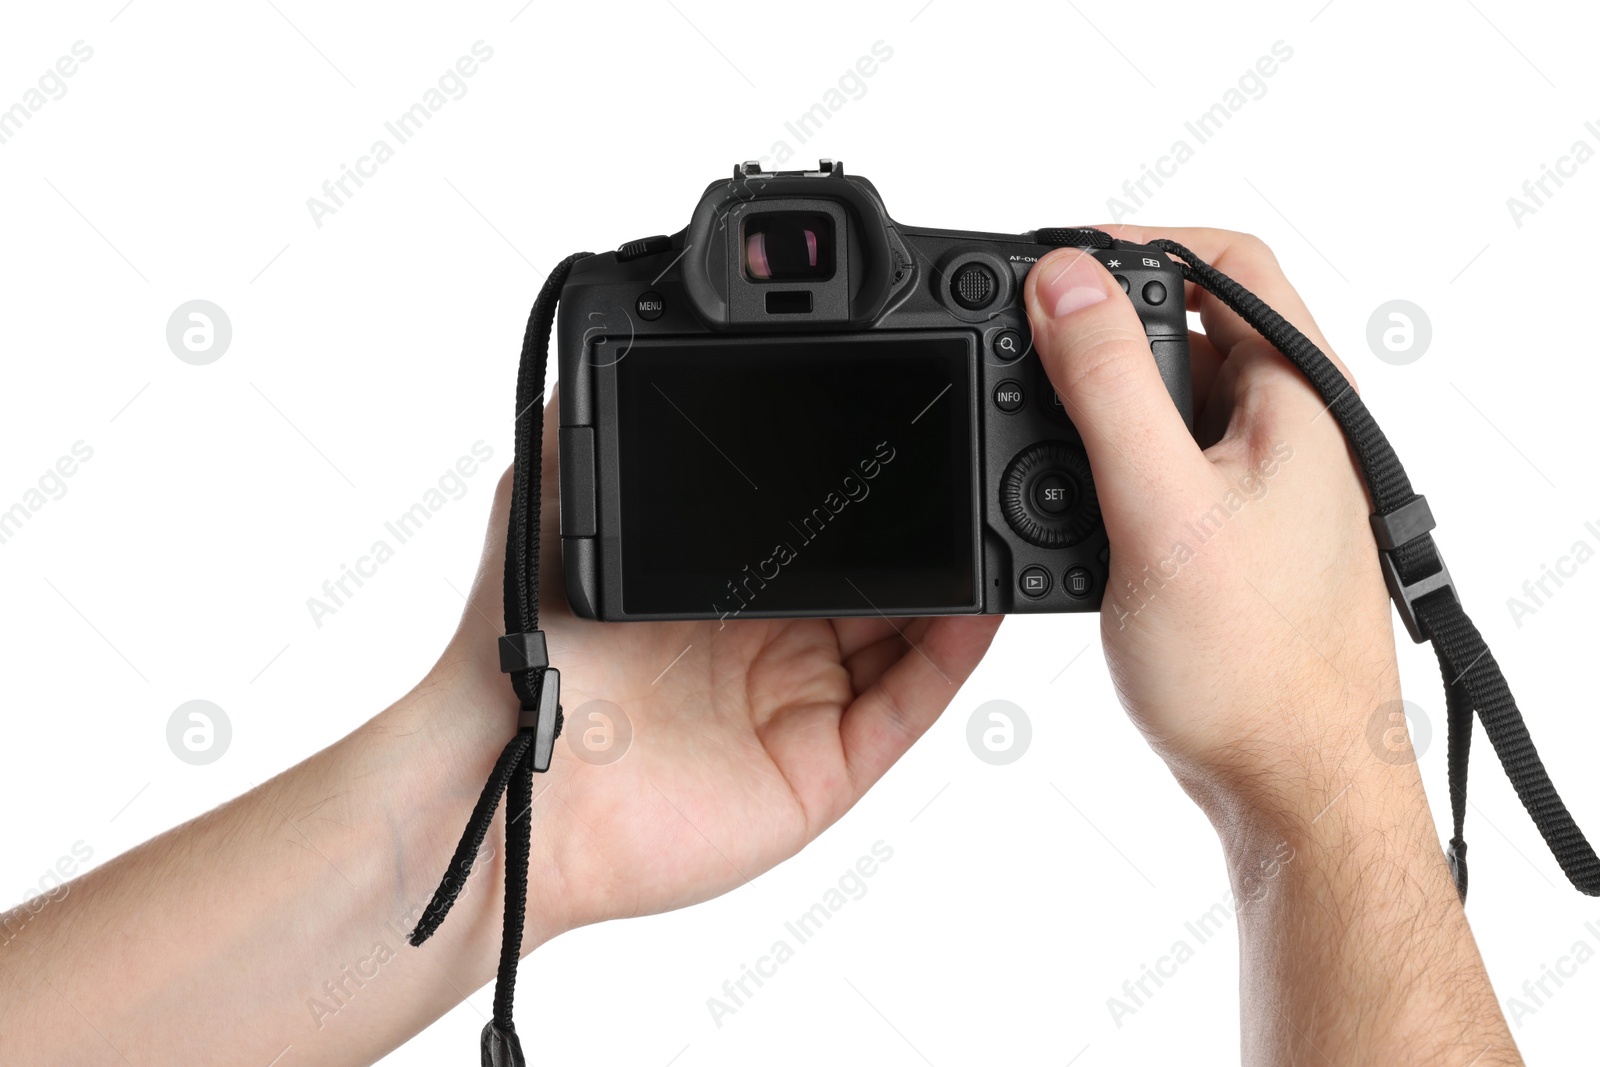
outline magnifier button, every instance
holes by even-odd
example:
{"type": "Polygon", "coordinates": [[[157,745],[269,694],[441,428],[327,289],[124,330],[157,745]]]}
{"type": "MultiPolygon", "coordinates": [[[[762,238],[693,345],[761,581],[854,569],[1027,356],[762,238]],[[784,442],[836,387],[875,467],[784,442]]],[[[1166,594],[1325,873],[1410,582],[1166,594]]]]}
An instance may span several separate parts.
{"type": "Polygon", "coordinates": [[[1016,330],[1006,329],[997,333],[993,338],[992,345],[994,353],[999,359],[1009,362],[1021,357],[1027,350],[1026,342],[1016,330]]]}

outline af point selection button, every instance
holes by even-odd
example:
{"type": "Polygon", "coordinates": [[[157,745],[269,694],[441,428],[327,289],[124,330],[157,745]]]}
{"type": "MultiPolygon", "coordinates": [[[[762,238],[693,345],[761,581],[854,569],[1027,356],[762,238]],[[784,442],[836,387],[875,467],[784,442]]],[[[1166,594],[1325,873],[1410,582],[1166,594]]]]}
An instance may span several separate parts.
{"type": "Polygon", "coordinates": [[[1049,571],[1040,566],[1034,565],[1024,569],[1019,576],[1019,589],[1026,596],[1032,599],[1038,599],[1044,597],[1050,590],[1052,579],[1049,571]]]}
{"type": "Polygon", "coordinates": [[[1025,397],[1022,385],[1016,380],[1006,380],[997,385],[993,394],[993,399],[996,406],[1003,413],[1015,413],[1023,407],[1025,401],[1025,397]]]}
{"type": "Polygon", "coordinates": [[[640,318],[647,321],[652,321],[660,318],[664,311],[664,301],[658,292],[649,291],[640,295],[636,300],[636,311],[640,318]]]}

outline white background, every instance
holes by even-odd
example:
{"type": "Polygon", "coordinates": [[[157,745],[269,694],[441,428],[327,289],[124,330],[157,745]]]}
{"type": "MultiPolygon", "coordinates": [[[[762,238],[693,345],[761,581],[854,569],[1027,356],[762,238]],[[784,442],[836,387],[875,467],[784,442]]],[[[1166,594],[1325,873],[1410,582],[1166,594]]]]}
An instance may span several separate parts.
{"type": "MultiPolygon", "coordinates": [[[[80,439],[94,455],[0,552],[5,693],[0,900],[15,902],[80,841],[98,862],[261,781],[348,731],[408,689],[445,643],[475,567],[495,473],[511,456],[512,385],[523,321],[545,270],[565,254],[681,227],[703,185],[785,140],[798,166],[828,156],[873,179],[899,220],[1000,231],[1103,221],[1117,195],[1281,39],[1294,55],[1131,219],[1245,229],[1269,239],[1439,516],[1449,566],[1524,705],[1555,781],[1591,832],[1600,829],[1592,668],[1600,563],[1588,565],[1518,627],[1505,603],[1600,521],[1594,464],[1593,248],[1600,203],[1600,162],[1583,167],[1518,227],[1506,201],[1581,138],[1597,149],[1592,10],[1487,1],[1198,4],[731,3],[355,5],[98,0],[92,4],[8,6],[0,33],[0,108],[14,103],[80,39],[94,55],[1,151],[0,508],[11,506],[80,439]],[[320,629],[305,602],[481,438],[496,460],[320,629]],[[344,206],[315,226],[306,204],[481,39],[494,58],[344,206]],[[222,760],[190,767],[167,750],[164,725],[177,704],[199,697],[225,708],[235,735],[222,760]],[[209,367],[180,363],[164,339],[169,314],[197,297],[223,306],[234,326],[231,348],[209,367]],[[1381,363],[1366,344],[1368,315],[1395,297],[1415,301],[1433,321],[1432,347],[1411,365],[1381,363]],[[785,130],[880,40],[894,54],[808,143],[785,130]]],[[[1115,1025],[1106,1003],[1228,891],[1213,834],[1125,720],[1109,687],[1092,616],[1014,619],[945,718],[857,809],[798,858],[724,898],[683,912],[563,936],[525,962],[518,1008],[538,1063],[1224,1064],[1237,1059],[1237,958],[1231,930],[1207,944],[1136,1014],[1115,1025]],[[880,839],[895,855],[832,923],[720,1029],[705,1004],[880,839]],[[966,747],[966,718],[988,699],[1014,700],[1032,717],[1033,747],[1010,767],[984,765],[966,747]]],[[[1471,918],[1502,1001],[1584,939],[1600,908],[1567,887],[1479,734],[1474,750],[1471,918]]],[[[1590,1044],[1600,964],[1588,964],[1514,1030],[1531,1063],[1564,1063],[1590,1044]]],[[[1422,770],[1446,826],[1442,695],[1430,652],[1402,647],[1406,694],[1432,721],[1422,770]]],[[[385,1063],[466,1062],[490,1003],[487,988],[385,1063]]]]}

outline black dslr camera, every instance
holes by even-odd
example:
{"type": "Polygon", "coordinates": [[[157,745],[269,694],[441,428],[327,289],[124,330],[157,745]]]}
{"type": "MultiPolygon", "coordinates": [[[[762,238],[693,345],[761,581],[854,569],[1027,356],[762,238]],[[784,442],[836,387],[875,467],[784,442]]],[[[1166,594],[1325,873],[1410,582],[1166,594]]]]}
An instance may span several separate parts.
{"type": "Polygon", "coordinates": [[[561,295],[559,322],[561,536],[567,597],[577,615],[624,620],[1088,611],[1098,609],[1107,581],[1107,540],[1081,441],[1033,350],[1020,292],[1029,268],[1053,247],[1083,246],[1117,276],[1145,325],[1154,360],[1180,413],[1193,421],[1183,275],[1165,254],[1092,231],[1051,228],[1012,235],[908,227],[891,221],[873,184],[824,159],[817,171],[768,173],[748,162],[705,191],[685,231],[638,240],[575,263],[561,295]]]}

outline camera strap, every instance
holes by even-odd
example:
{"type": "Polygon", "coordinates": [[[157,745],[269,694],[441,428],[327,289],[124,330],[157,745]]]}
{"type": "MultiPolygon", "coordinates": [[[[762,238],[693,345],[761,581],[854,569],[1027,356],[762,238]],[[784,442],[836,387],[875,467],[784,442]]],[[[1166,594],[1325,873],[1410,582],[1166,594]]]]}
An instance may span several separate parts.
{"type": "MultiPolygon", "coordinates": [[[[1516,792],[1567,877],[1583,894],[1600,895],[1600,860],[1575,823],[1546,772],[1501,669],[1457,597],[1452,580],[1430,532],[1436,525],[1425,498],[1415,492],[1395,451],[1348,380],[1313,342],[1248,290],[1174,240],[1150,242],[1180,263],[1185,277],[1221,300],[1295,366],[1318,392],[1353,449],[1375,510],[1370,518],[1388,591],[1414,643],[1433,643],[1447,694],[1448,772],[1454,832],[1445,853],[1462,901],[1468,885],[1464,833],[1469,755],[1475,711],[1516,792]]],[[[445,875],[408,941],[418,947],[436,931],[456,900],[491,825],[502,793],[508,796],[503,931],[492,1018],[481,1033],[482,1067],[526,1067],[513,1018],[513,999],[526,910],[531,839],[532,775],[547,770],[562,723],[558,671],[549,667],[545,636],[538,626],[543,400],[550,337],[560,294],[573,264],[591,253],[577,253],[557,264],[538,293],[525,331],[516,391],[515,460],[504,579],[505,636],[499,639],[500,662],[520,703],[517,732],[501,753],[477,801],[445,875]]],[[[1054,244],[1109,248],[1113,238],[1102,230],[1078,228],[1037,231],[1036,240],[1054,244]]]]}
{"type": "Polygon", "coordinates": [[[516,735],[504,747],[477,801],[447,871],[408,941],[419,947],[437,930],[459,895],[491,825],[502,793],[507,797],[503,928],[492,1018],[483,1028],[480,1039],[481,1067],[526,1067],[514,1022],[513,1003],[527,904],[534,774],[547,771],[562,724],[558,671],[549,667],[545,635],[538,628],[542,448],[544,421],[543,397],[550,339],[558,300],[573,263],[591,253],[577,253],[563,260],[546,279],[535,301],[525,331],[517,381],[513,483],[504,575],[504,620],[507,633],[499,639],[499,660],[520,703],[516,735]]]}
{"type": "Polygon", "coordinates": [[[1513,787],[1569,881],[1585,895],[1600,895],[1600,860],[1572,818],[1541,761],[1502,670],[1457,597],[1452,580],[1430,532],[1436,525],[1425,498],[1415,492],[1395,451],[1348,380],[1315,344],[1248,290],[1175,241],[1161,239],[1150,242],[1180,262],[1185,277],[1221,300],[1289,360],[1312,384],[1343,431],[1355,455],[1375,509],[1370,518],[1388,591],[1414,643],[1433,643],[1446,692],[1448,745],[1447,760],[1454,832],[1445,852],[1460,896],[1464,902],[1468,883],[1464,834],[1469,756],[1475,711],[1513,787]]]}

